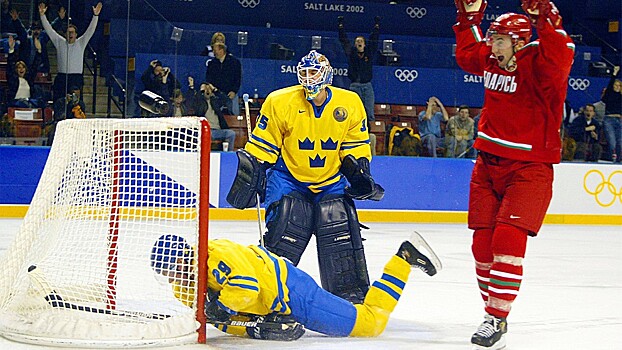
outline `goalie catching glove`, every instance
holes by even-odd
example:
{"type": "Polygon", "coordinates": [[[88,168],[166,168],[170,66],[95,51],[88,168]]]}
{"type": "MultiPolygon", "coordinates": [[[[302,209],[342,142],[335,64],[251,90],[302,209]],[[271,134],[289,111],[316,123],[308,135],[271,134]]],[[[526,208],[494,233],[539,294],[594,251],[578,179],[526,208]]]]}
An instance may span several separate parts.
{"type": "Polygon", "coordinates": [[[258,327],[247,327],[247,334],[252,338],[266,340],[287,341],[291,341],[299,339],[305,333],[305,329],[303,325],[297,322],[290,316],[273,313],[265,316],[259,316],[254,320],[258,322],[258,327]],[[280,324],[282,325],[281,329],[275,328],[261,327],[262,322],[280,324]]]}
{"type": "Polygon", "coordinates": [[[384,196],[384,189],[380,185],[375,183],[370,173],[369,162],[368,158],[363,158],[355,159],[352,155],[348,155],[343,159],[340,171],[346,177],[350,184],[345,190],[346,195],[354,199],[361,200],[365,200],[367,199],[377,201],[381,200],[384,196]]]}
{"type": "Polygon", "coordinates": [[[548,0],[521,0],[523,10],[528,14],[531,20],[532,24],[537,25],[541,25],[540,20],[544,20],[549,22],[555,29],[562,29],[562,18],[558,10],[553,2],[548,0]]]}
{"type": "Polygon", "coordinates": [[[266,170],[272,165],[268,163],[261,164],[256,158],[245,150],[241,149],[236,152],[238,159],[238,166],[236,176],[227,196],[226,201],[237,209],[243,209],[252,207],[257,204],[257,194],[259,194],[260,202],[263,202],[265,196],[266,176],[266,170]]]}

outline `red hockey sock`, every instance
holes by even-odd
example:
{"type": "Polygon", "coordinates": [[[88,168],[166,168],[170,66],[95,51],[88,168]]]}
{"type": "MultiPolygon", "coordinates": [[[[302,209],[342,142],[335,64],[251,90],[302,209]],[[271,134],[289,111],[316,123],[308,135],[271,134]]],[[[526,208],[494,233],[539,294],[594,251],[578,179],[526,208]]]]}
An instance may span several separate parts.
{"type": "Polygon", "coordinates": [[[492,241],[492,251],[494,259],[489,276],[489,283],[488,290],[489,296],[486,308],[486,312],[497,317],[507,317],[510,311],[512,303],[516,298],[522,281],[523,272],[522,259],[525,254],[528,231],[517,227],[505,224],[498,224],[495,229],[492,241]]]}
{"type": "Polygon", "coordinates": [[[472,252],[475,260],[477,280],[481,295],[485,303],[488,299],[489,273],[493,262],[492,247],[492,229],[476,229],[473,235],[472,252]]]}

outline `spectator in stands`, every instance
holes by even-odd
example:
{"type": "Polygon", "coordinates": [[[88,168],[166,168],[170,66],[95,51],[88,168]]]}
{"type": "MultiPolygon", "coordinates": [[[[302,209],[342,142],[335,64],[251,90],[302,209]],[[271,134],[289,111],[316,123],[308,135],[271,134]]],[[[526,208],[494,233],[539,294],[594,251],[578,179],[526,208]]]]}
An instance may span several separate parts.
{"type": "Polygon", "coordinates": [[[603,125],[604,121],[606,106],[605,108],[605,104],[602,100],[603,97],[606,90],[606,87],[602,89],[600,97],[600,100],[597,101],[593,103],[593,104],[595,108],[595,114],[594,118],[602,125],[603,125]]]}
{"type": "MultiPolygon", "coordinates": [[[[213,50],[213,46],[216,42],[220,42],[224,44],[226,44],[226,40],[224,34],[220,32],[215,32],[212,36],[210,44],[206,46],[200,54],[202,56],[207,56],[211,58],[215,57],[214,56],[213,50]]],[[[206,62],[206,66],[209,61],[209,58],[206,62]]]]}
{"type": "Polygon", "coordinates": [[[577,148],[576,141],[571,135],[570,128],[571,123],[575,119],[577,115],[572,108],[568,100],[564,100],[564,107],[562,111],[562,125],[561,129],[562,145],[562,161],[573,161],[575,156],[576,148],[577,148]]]}
{"type": "Polygon", "coordinates": [[[180,88],[180,84],[171,72],[170,67],[164,67],[161,61],[154,59],[150,63],[147,69],[142,73],[141,80],[145,89],[150,91],[160,96],[167,101],[172,100],[174,90],[180,88]]]}
{"type": "Polygon", "coordinates": [[[18,60],[18,54],[15,48],[15,40],[13,36],[9,36],[8,41],[9,45],[8,60],[8,102],[11,106],[27,108],[34,108],[45,107],[45,102],[41,100],[36,92],[34,81],[36,74],[36,68],[40,60],[41,54],[41,48],[39,43],[34,60],[30,67],[22,60],[18,60]]]}
{"type": "Polygon", "coordinates": [[[84,52],[90,39],[94,34],[102,7],[102,3],[100,2],[92,8],[93,13],[93,17],[86,31],[81,37],[77,37],[77,27],[72,24],[68,26],[65,39],[53,29],[46,16],[47,7],[44,2],[39,4],[39,12],[43,27],[49,36],[57,51],[58,69],[58,73],[54,80],[53,89],[53,96],[55,100],[65,95],[64,91],[66,86],[78,86],[81,90],[83,86],[83,70],[84,52]]]}
{"type": "Polygon", "coordinates": [[[51,23],[52,28],[58,33],[64,37],[67,30],[69,22],[68,21],[68,16],[66,15],[66,11],[65,6],[61,5],[58,11],[58,15],[51,23]]]}
{"type": "Polygon", "coordinates": [[[600,123],[594,118],[595,114],[595,109],[593,104],[588,104],[583,108],[583,112],[578,115],[573,121],[569,127],[570,136],[576,141],[576,146],[575,159],[579,159],[590,162],[597,162],[600,158],[602,151],[602,147],[599,142],[599,136],[601,129],[600,123]]]}
{"type": "Polygon", "coordinates": [[[85,112],[86,110],[85,105],[81,98],[81,88],[77,86],[73,86],[69,88],[68,94],[64,97],[56,100],[53,107],[54,111],[54,120],[59,121],[67,119],[72,119],[76,118],[81,119],[86,118],[85,112]]]}
{"type": "Polygon", "coordinates": [[[200,91],[194,90],[194,79],[191,77],[188,78],[189,89],[192,94],[192,105],[195,115],[199,116],[203,116],[207,119],[211,129],[211,136],[212,140],[221,140],[229,144],[228,150],[233,152],[236,135],[234,131],[230,129],[224,117],[222,110],[224,103],[229,99],[227,96],[217,97],[218,93],[222,95],[225,93],[215,91],[212,85],[205,83],[200,85],[200,91]]]}
{"type": "Polygon", "coordinates": [[[72,86],[64,97],[58,99],[54,102],[53,109],[54,112],[53,117],[52,125],[49,131],[47,145],[52,145],[55,133],[56,124],[60,121],[67,119],[73,119],[75,118],[82,119],[86,118],[85,112],[86,110],[85,105],[81,98],[81,89],[77,86],[72,86]]]}
{"type": "Polygon", "coordinates": [[[615,66],[611,78],[605,91],[602,97],[602,102],[604,102],[605,106],[604,130],[612,160],[614,162],[622,162],[622,81],[616,78],[620,70],[620,66],[615,66]]]}
{"type": "Polygon", "coordinates": [[[13,9],[10,13],[14,28],[16,31],[18,39],[20,43],[19,50],[19,59],[25,62],[28,66],[34,68],[34,73],[41,72],[48,74],[50,69],[47,51],[47,45],[49,38],[46,32],[42,30],[40,22],[35,20],[31,25],[29,34],[19,17],[19,13],[13,9]],[[33,66],[33,62],[38,52],[40,55],[40,60],[37,66],[33,66]]]}
{"type": "MultiPolygon", "coordinates": [[[[374,55],[378,47],[379,29],[380,17],[376,16],[374,26],[367,42],[363,36],[356,36],[353,47],[347,36],[343,22],[344,17],[339,15],[338,20],[339,39],[345,53],[348,58],[348,77],[351,82],[349,89],[357,93],[361,99],[363,103],[367,117],[368,128],[375,119],[374,111],[375,97],[373,87],[371,81],[373,77],[373,63],[374,55]]],[[[370,144],[372,151],[372,155],[375,155],[376,137],[373,133],[370,133],[370,144]]]]}
{"type": "Polygon", "coordinates": [[[433,157],[437,157],[437,147],[445,147],[445,143],[442,137],[441,126],[441,122],[448,122],[448,114],[444,106],[438,98],[433,96],[426,102],[427,106],[426,110],[421,112],[418,117],[419,121],[419,133],[424,147],[427,151],[427,155],[433,157]]]}
{"type": "Polygon", "coordinates": [[[190,112],[190,108],[188,108],[185,97],[180,89],[175,89],[173,92],[172,97],[170,102],[169,115],[173,117],[179,117],[192,115],[190,112]]]}
{"type": "Polygon", "coordinates": [[[446,139],[445,140],[447,146],[446,151],[446,157],[450,158],[463,157],[474,158],[475,155],[472,148],[474,141],[474,122],[470,117],[469,107],[465,105],[461,105],[458,109],[458,115],[452,116],[449,120],[445,132],[446,139]]]}
{"type": "Polygon", "coordinates": [[[227,52],[227,48],[225,44],[221,42],[215,42],[213,46],[214,54],[214,58],[208,61],[206,72],[206,83],[211,85],[212,90],[221,91],[225,93],[229,99],[226,106],[230,114],[239,115],[239,102],[237,94],[239,90],[241,82],[241,62],[231,54],[227,52]]]}
{"type": "Polygon", "coordinates": [[[0,29],[0,33],[4,34],[5,33],[15,33],[15,31],[10,13],[13,8],[10,0],[2,0],[1,7],[0,29]]]}

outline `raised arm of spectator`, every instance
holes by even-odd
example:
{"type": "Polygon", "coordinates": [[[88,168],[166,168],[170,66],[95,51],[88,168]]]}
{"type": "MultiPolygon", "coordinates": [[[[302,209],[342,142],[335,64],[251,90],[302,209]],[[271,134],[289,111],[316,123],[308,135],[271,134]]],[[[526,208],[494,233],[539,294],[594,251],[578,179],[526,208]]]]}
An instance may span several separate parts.
{"type": "Polygon", "coordinates": [[[19,17],[19,13],[16,9],[12,9],[9,14],[10,14],[12,21],[14,27],[17,33],[17,36],[21,43],[25,43],[27,38],[27,33],[26,29],[21,21],[19,17]]]}
{"type": "Polygon", "coordinates": [[[449,118],[448,113],[446,109],[442,103],[438,98],[434,97],[434,98],[440,109],[443,116],[443,120],[446,122],[447,122],[449,118]]]}
{"type": "Polygon", "coordinates": [[[102,7],[102,3],[98,1],[98,4],[92,8],[93,10],[93,17],[87,29],[83,35],[76,40],[77,41],[84,41],[87,43],[89,42],[95,31],[97,26],[99,15],[101,11],[102,7]]]}
{"type": "Polygon", "coordinates": [[[46,15],[47,7],[45,3],[41,2],[38,7],[39,12],[42,25],[48,36],[52,42],[56,47],[66,42],[66,39],[54,30],[48,20],[46,15]]]}
{"type": "Polygon", "coordinates": [[[339,16],[338,19],[338,24],[339,40],[342,46],[346,56],[349,56],[352,50],[352,45],[347,36],[344,25],[343,24],[343,16],[339,16]]]}
{"type": "Polygon", "coordinates": [[[380,18],[381,17],[377,16],[374,19],[375,23],[369,38],[367,45],[369,47],[369,51],[371,55],[375,54],[378,49],[379,39],[379,32],[380,18]]]}

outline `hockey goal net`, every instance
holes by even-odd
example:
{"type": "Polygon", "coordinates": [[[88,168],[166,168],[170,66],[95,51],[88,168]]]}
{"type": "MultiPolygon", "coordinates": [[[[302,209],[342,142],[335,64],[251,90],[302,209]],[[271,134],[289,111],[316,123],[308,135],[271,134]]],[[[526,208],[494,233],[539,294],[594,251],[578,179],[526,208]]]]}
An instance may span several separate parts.
{"type": "Polygon", "coordinates": [[[204,118],[154,118],[150,119],[113,119],[67,120],[58,124],[54,144],[25,219],[15,239],[0,262],[0,335],[16,341],[51,345],[85,347],[116,347],[161,345],[205,341],[205,321],[203,315],[205,272],[209,199],[210,130],[204,118]],[[197,289],[185,304],[177,299],[167,279],[155,273],[152,267],[152,248],[159,237],[168,234],[181,236],[198,251],[191,263],[195,272],[187,277],[189,283],[196,283],[197,289]]]}

